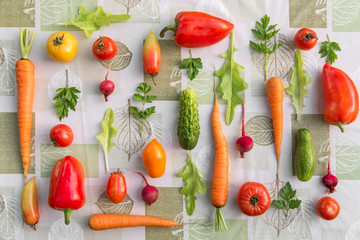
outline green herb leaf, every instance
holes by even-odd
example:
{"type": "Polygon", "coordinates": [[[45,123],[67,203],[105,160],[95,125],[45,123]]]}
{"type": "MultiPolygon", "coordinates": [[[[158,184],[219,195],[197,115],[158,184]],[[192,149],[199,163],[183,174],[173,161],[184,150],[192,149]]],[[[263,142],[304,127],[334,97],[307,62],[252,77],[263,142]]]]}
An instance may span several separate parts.
{"type": "Polygon", "coordinates": [[[182,179],[186,184],[185,186],[181,188],[180,193],[184,195],[187,201],[186,211],[189,216],[193,214],[195,207],[195,201],[197,198],[195,195],[199,193],[203,193],[203,195],[206,191],[206,188],[204,183],[202,180],[203,175],[196,166],[192,159],[192,156],[190,151],[189,154],[189,158],[187,159],[187,163],[184,167],[182,172],[177,174],[177,177],[182,178],[182,179]]]}
{"type": "Polygon", "coordinates": [[[113,137],[117,134],[118,130],[117,128],[113,126],[114,118],[113,110],[110,108],[108,108],[105,115],[104,119],[101,124],[103,128],[103,130],[100,135],[96,136],[96,138],[100,143],[102,145],[105,156],[105,162],[106,172],[110,171],[109,170],[108,161],[108,155],[111,149],[115,144],[113,141],[113,137]]]}
{"type": "Polygon", "coordinates": [[[151,115],[151,114],[155,113],[155,106],[153,106],[148,108],[146,109],[145,109],[143,118],[145,119],[151,115]]]}
{"type": "Polygon", "coordinates": [[[190,58],[184,59],[180,65],[179,68],[182,69],[188,69],[188,76],[190,80],[193,80],[198,74],[199,73],[198,69],[202,69],[203,67],[202,62],[200,58],[192,58],[191,50],[189,50],[190,54],[190,58]]]}
{"type": "Polygon", "coordinates": [[[341,51],[341,49],[338,43],[336,42],[331,42],[328,35],[327,36],[328,41],[323,41],[321,44],[320,51],[319,49],[319,54],[321,54],[321,58],[326,57],[326,62],[327,62],[331,65],[334,63],[337,58],[337,53],[336,55],[335,51],[341,51]]]}
{"type": "Polygon", "coordinates": [[[140,102],[144,102],[145,100],[144,96],[136,93],[136,94],[133,95],[135,101],[140,102]]]}
{"type": "Polygon", "coordinates": [[[286,209],[286,204],[284,200],[273,200],[273,204],[276,208],[281,209],[286,209]]]}
{"type": "Polygon", "coordinates": [[[75,19],[70,19],[67,23],[63,24],[58,24],[67,26],[72,25],[77,27],[83,30],[87,38],[90,38],[93,32],[98,30],[103,26],[107,26],[112,22],[119,22],[128,20],[131,16],[127,14],[114,15],[109,12],[105,13],[102,6],[98,6],[98,9],[94,12],[87,12],[84,6],[79,6],[79,13],[75,15],[75,19]]]}
{"type": "Polygon", "coordinates": [[[139,116],[139,112],[137,107],[131,106],[129,108],[130,113],[134,115],[138,118],[141,118],[139,116]]]}
{"type": "Polygon", "coordinates": [[[297,50],[294,61],[294,65],[292,68],[292,72],[290,80],[290,84],[289,87],[285,88],[285,92],[291,96],[292,98],[292,105],[295,107],[297,116],[297,120],[300,121],[301,119],[302,114],[302,110],[305,106],[304,101],[306,95],[308,91],[305,87],[310,83],[313,79],[305,75],[306,73],[304,69],[303,68],[303,62],[301,52],[297,50]]]}
{"type": "Polygon", "coordinates": [[[281,197],[286,200],[287,200],[291,199],[289,198],[290,194],[292,194],[293,191],[291,186],[289,182],[287,182],[285,186],[279,191],[281,192],[279,192],[281,197]]]}
{"type": "Polygon", "coordinates": [[[295,200],[290,200],[289,203],[289,207],[290,209],[294,209],[298,208],[301,204],[301,200],[297,199],[295,200]]]}
{"type": "Polygon", "coordinates": [[[225,62],[223,66],[219,70],[215,72],[215,76],[219,77],[221,80],[219,87],[217,89],[218,92],[222,93],[222,99],[227,100],[226,123],[228,125],[230,125],[234,117],[235,107],[243,103],[243,99],[239,96],[239,92],[240,92],[248,88],[248,85],[243,78],[242,73],[244,71],[244,67],[235,62],[234,57],[234,52],[238,50],[234,46],[233,32],[231,32],[230,37],[230,46],[228,50],[224,53],[219,56],[225,58],[225,62]]]}
{"type": "Polygon", "coordinates": [[[69,108],[74,111],[77,103],[78,99],[77,93],[80,93],[80,91],[74,87],[68,87],[68,71],[66,68],[66,87],[64,88],[58,88],[56,91],[57,93],[53,99],[54,100],[55,100],[54,108],[56,109],[56,113],[60,121],[67,116],[68,118],[69,108]]]}

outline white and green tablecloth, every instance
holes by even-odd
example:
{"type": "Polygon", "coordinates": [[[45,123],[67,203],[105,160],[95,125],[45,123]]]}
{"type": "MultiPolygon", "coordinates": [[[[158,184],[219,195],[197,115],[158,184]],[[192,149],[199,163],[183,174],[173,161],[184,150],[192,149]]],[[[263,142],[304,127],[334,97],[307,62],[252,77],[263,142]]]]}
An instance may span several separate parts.
{"type": "Polygon", "coordinates": [[[274,41],[283,43],[282,47],[269,58],[269,77],[279,76],[287,87],[296,49],[292,40],[298,28],[309,27],[316,31],[320,41],[326,40],[326,33],[343,48],[335,65],[347,72],[360,90],[360,0],[107,0],[0,0],[0,239],[54,240],[59,239],[144,239],[148,240],[193,239],[317,239],[321,240],[360,239],[360,122],[359,118],[341,133],[337,127],[328,125],[323,119],[324,100],[321,81],[321,72],[324,61],[318,53],[320,43],[313,50],[302,52],[306,73],[315,80],[309,85],[301,122],[296,121],[290,97],[285,94],[284,107],[284,128],[280,174],[282,184],[290,180],[303,204],[299,210],[292,211],[289,217],[272,207],[261,217],[247,217],[237,208],[237,192],[245,181],[257,181],[265,184],[273,196],[274,192],[276,161],[270,112],[266,98],[262,56],[250,49],[248,40],[255,40],[250,29],[266,12],[281,30],[274,41]],[[211,125],[211,116],[213,100],[213,69],[222,67],[223,59],[218,56],[229,47],[229,37],[214,46],[192,50],[192,55],[202,59],[204,67],[193,81],[187,81],[186,71],[178,69],[181,60],[189,57],[188,49],[177,47],[170,33],[160,43],[162,54],[161,70],[156,78],[157,86],[153,86],[150,78],[143,73],[142,44],[151,28],[158,34],[163,27],[173,22],[174,15],[181,10],[195,10],[207,12],[235,23],[234,34],[235,44],[239,51],[235,53],[236,62],[244,66],[249,87],[246,91],[246,132],[255,142],[253,150],[241,160],[234,144],[241,131],[241,107],[236,108],[235,117],[230,127],[225,124],[225,105],[220,106],[222,127],[229,144],[230,162],[230,181],[228,203],[222,210],[228,226],[228,232],[215,234],[212,221],[216,212],[210,201],[210,193],[214,147],[211,125]],[[39,198],[40,218],[36,232],[21,223],[20,198],[23,187],[22,165],[20,158],[17,119],[16,88],[14,66],[19,57],[19,27],[27,27],[36,30],[35,42],[30,56],[36,67],[36,85],[33,115],[32,159],[29,173],[36,176],[39,198]],[[110,169],[131,169],[145,172],[141,157],[142,150],[146,143],[155,136],[165,148],[167,155],[166,173],[162,178],[148,180],[159,188],[159,200],[149,207],[142,201],[140,193],[144,183],[138,175],[125,171],[129,196],[119,205],[111,205],[104,192],[109,174],[105,174],[103,151],[95,137],[101,132],[101,122],[108,107],[114,108],[116,126],[126,126],[115,137],[116,146],[110,153],[110,169]],[[195,215],[188,217],[185,210],[185,201],[179,190],[183,183],[176,175],[185,164],[187,153],[179,147],[176,134],[179,93],[189,86],[198,94],[201,131],[199,142],[193,153],[196,164],[203,173],[208,192],[197,197],[195,215]],[[86,206],[72,214],[70,227],[63,224],[63,212],[52,210],[47,204],[49,180],[54,162],[67,155],[72,155],[83,163],[85,175],[86,206]],[[55,89],[64,85],[65,68],[69,70],[71,84],[83,91],[76,111],[62,121],[73,129],[75,134],[74,144],[67,148],[56,148],[49,145],[49,130],[59,122],[54,110],[52,100],[55,89]],[[90,230],[87,224],[90,215],[96,213],[126,213],[161,217],[186,222],[200,223],[169,229],[144,227],[97,232],[90,230]],[[75,28],[57,26],[76,14],[79,5],[84,5],[88,11],[93,11],[100,5],[114,14],[129,13],[132,17],[128,22],[114,23],[94,33],[90,39],[75,28]],[[315,175],[308,183],[299,182],[293,173],[292,160],[296,129],[307,127],[312,134],[317,158],[315,175]],[[106,104],[98,90],[98,84],[105,78],[107,63],[101,64],[92,56],[91,45],[99,35],[113,38],[118,44],[118,58],[108,77],[115,82],[116,88],[106,104]],[[128,98],[136,106],[132,96],[140,82],[144,81],[152,85],[154,95],[159,96],[155,102],[156,112],[145,124],[143,139],[139,136],[136,121],[128,112],[128,98]],[[315,205],[327,192],[320,179],[326,172],[330,146],[333,173],[340,179],[337,191],[332,195],[341,205],[340,215],[333,221],[322,220],[316,214],[315,205]],[[45,45],[49,35],[58,30],[70,31],[78,40],[79,48],[76,58],[68,64],[55,62],[47,55],[45,45]]]}

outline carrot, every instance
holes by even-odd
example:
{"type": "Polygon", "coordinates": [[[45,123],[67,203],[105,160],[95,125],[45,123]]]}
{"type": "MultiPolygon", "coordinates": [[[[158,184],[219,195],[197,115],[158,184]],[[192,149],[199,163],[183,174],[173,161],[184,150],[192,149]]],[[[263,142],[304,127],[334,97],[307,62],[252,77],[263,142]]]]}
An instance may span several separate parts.
{"type": "Polygon", "coordinates": [[[212,184],[211,195],[211,201],[213,206],[216,207],[215,224],[215,231],[226,231],[227,227],[221,209],[226,204],[228,195],[228,188],[229,178],[228,180],[229,162],[228,147],[226,139],[222,131],[219,115],[219,107],[215,87],[215,79],[214,81],[214,89],[215,101],[213,109],[212,121],[212,125],[215,143],[215,150],[214,171],[212,184]]]}
{"type": "Polygon", "coordinates": [[[279,175],[280,156],[281,152],[281,146],[283,130],[283,100],[284,96],[283,95],[284,89],[282,79],[275,77],[268,79],[266,86],[266,90],[268,99],[270,106],[273,121],[273,125],[275,142],[275,150],[277,159],[276,188],[278,187],[279,175]]]}
{"type": "Polygon", "coordinates": [[[17,61],[15,71],[16,73],[17,91],[18,96],[17,100],[18,104],[17,106],[18,110],[18,121],[20,141],[20,149],[24,171],[24,180],[26,184],[27,174],[30,162],[30,149],[31,135],[32,115],[32,111],[34,92],[35,87],[34,70],[34,66],[32,62],[28,59],[31,49],[33,43],[34,37],[35,32],[32,33],[30,41],[28,41],[30,31],[27,29],[24,30],[20,29],[21,59],[17,61]]]}
{"type": "Polygon", "coordinates": [[[110,214],[95,214],[90,217],[89,221],[89,225],[92,230],[104,230],[116,228],[122,228],[133,227],[146,226],[169,227],[181,225],[185,225],[171,220],[154,217],[148,216],[132,215],[110,214]]]}

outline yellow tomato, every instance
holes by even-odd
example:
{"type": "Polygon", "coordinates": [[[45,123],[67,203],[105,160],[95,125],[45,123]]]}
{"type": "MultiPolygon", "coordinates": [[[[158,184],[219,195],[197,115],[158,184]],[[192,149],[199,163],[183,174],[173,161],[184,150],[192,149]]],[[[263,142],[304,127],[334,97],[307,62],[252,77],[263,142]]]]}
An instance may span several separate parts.
{"type": "Polygon", "coordinates": [[[158,143],[156,139],[153,139],[145,148],[142,156],[144,165],[145,165],[148,175],[153,178],[157,178],[162,176],[164,174],[166,165],[166,153],[164,149],[161,145],[162,144],[158,143]]]}
{"type": "Polygon", "coordinates": [[[50,57],[56,61],[63,62],[68,62],[72,60],[75,56],[77,52],[78,46],[77,40],[76,40],[74,36],[69,33],[64,31],[60,31],[60,32],[53,33],[48,39],[46,47],[48,53],[50,57]]]}

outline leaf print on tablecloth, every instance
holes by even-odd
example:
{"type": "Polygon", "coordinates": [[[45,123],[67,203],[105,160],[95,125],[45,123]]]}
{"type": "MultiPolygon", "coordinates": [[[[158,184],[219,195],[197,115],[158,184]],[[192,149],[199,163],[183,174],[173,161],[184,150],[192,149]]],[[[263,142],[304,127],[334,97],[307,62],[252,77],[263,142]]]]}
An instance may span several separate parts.
{"type": "Polygon", "coordinates": [[[108,69],[112,61],[113,61],[111,68],[112,71],[119,71],[124,69],[130,64],[132,57],[132,53],[127,47],[127,46],[122,43],[118,41],[115,41],[115,42],[117,46],[117,52],[114,58],[114,59],[109,60],[105,61],[99,61],[101,65],[108,69]]]}
{"type": "Polygon", "coordinates": [[[211,183],[213,176],[213,165],[215,152],[215,148],[214,146],[210,144],[201,148],[196,157],[194,161],[199,170],[203,175],[202,179],[204,182],[211,183]]]}
{"type": "Polygon", "coordinates": [[[137,6],[140,12],[145,16],[154,20],[160,17],[162,13],[166,10],[169,4],[169,0],[141,0],[140,4],[137,6]]]}
{"type": "MultiPolygon", "coordinates": [[[[271,49],[275,43],[282,43],[282,45],[275,53],[270,55],[269,59],[268,68],[268,78],[275,77],[279,77],[285,79],[289,73],[293,65],[295,54],[295,47],[292,40],[289,39],[283,34],[280,33],[274,36],[276,39],[272,38],[268,43],[268,47],[271,49]]],[[[265,75],[264,70],[264,54],[258,52],[252,49],[251,50],[251,56],[254,63],[258,71],[263,75],[265,75]]]]}
{"type": "Polygon", "coordinates": [[[141,0],[114,0],[117,2],[123,5],[127,10],[127,14],[129,14],[130,9],[137,5],[141,0]]]}
{"type": "Polygon", "coordinates": [[[342,26],[350,23],[357,17],[360,12],[360,2],[357,0],[333,0],[332,3],[332,10],[333,26],[342,26]]]}
{"type": "Polygon", "coordinates": [[[152,137],[157,139],[163,147],[164,146],[171,146],[173,139],[172,141],[171,131],[163,125],[163,124],[150,121],[149,123],[151,128],[152,136],[152,137]]]}
{"type": "Polygon", "coordinates": [[[119,130],[113,139],[118,149],[124,152],[128,155],[128,161],[130,161],[132,155],[133,155],[143,148],[143,147],[150,139],[151,135],[151,128],[149,122],[146,120],[144,120],[144,124],[142,136],[141,138],[140,133],[140,128],[141,120],[137,119],[132,113],[131,115],[129,109],[130,103],[130,99],[127,105],[119,108],[114,109],[114,126],[119,130]]]}
{"type": "MultiPolygon", "coordinates": [[[[57,101],[53,100],[56,94],[56,90],[59,88],[65,88],[66,86],[66,69],[59,71],[53,75],[49,82],[48,87],[48,95],[51,101],[54,103],[57,101]]],[[[78,99],[79,97],[78,101],[80,101],[83,91],[83,84],[81,80],[77,74],[69,69],[68,70],[68,81],[69,87],[73,87],[77,88],[80,92],[81,93],[77,93],[78,99]]]]}
{"type": "Polygon", "coordinates": [[[182,74],[182,70],[178,67],[181,65],[176,65],[173,69],[171,74],[170,77],[171,83],[170,81],[170,86],[174,88],[176,88],[176,92],[180,94],[182,86],[182,79],[181,81],[182,74]],[[180,81],[179,79],[180,77],[180,81]]]}
{"type": "Polygon", "coordinates": [[[320,16],[322,21],[326,23],[327,23],[327,0],[317,0],[315,4],[315,12],[314,10],[315,14],[316,14],[320,16]]]}
{"type": "Polygon", "coordinates": [[[302,200],[299,214],[295,217],[294,221],[288,226],[289,230],[297,239],[302,240],[308,240],[312,239],[315,234],[319,229],[320,225],[319,221],[320,219],[315,210],[316,206],[315,206],[314,202],[309,199],[300,199],[302,200]]]}
{"type": "Polygon", "coordinates": [[[356,222],[352,224],[351,224],[346,233],[345,238],[347,240],[359,240],[360,238],[360,221],[358,221],[356,222]]]}
{"type": "MultiPolygon", "coordinates": [[[[301,51],[303,63],[303,68],[304,68],[306,72],[305,73],[306,76],[311,78],[315,80],[317,79],[318,71],[318,64],[314,55],[309,53],[310,52],[302,51],[301,51]]],[[[305,87],[306,89],[310,89],[310,87],[317,81],[312,81],[307,85],[305,87]]]]}
{"type": "Polygon", "coordinates": [[[33,20],[34,20],[36,25],[51,25],[57,23],[61,20],[63,20],[64,17],[69,9],[70,5],[67,0],[41,0],[39,6],[40,4],[40,15],[41,23],[37,21],[36,22],[35,15],[35,5],[34,7],[35,0],[27,0],[29,1],[25,2],[25,6],[24,13],[30,15],[33,20]]]}
{"type": "Polygon", "coordinates": [[[318,161],[323,162],[327,162],[327,161],[329,157],[330,151],[330,139],[328,139],[324,141],[321,145],[318,153],[317,156],[318,161]]]}
{"type": "Polygon", "coordinates": [[[339,174],[343,174],[352,172],[358,168],[360,164],[360,158],[359,160],[360,152],[360,146],[358,145],[337,145],[336,148],[336,172],[339,174]]]}
{"type": "Polygon", "coordinates": [[[204,70],[200,70],[198,75],[191,81],[188,81],[187,86],[191,88],[195,91],[198,98],[199,98],[213,91],[214,79],[214,72],[204,70]]]}
{"type": "Polygon", "coordinates": [[[105,190],[99,197],[96,203],[94,203],[98,206],[102,213],[107,214],[130,214],[133,207],[134,202],[133,201],[128,194],[127,194],[125,198],[121,203],[115,204],[109,200],[109,199],[105,190]]]}
{"type": "Polygon", "coordinates": [[[202,0],[200,1],[199,1],[196,7],[196,11],[204,12],[223,19],[229,19],[229,13],[227,9],[221,1],[217,0],[202,0]]]}
{"type": "Polygon", "coordinates": [[[17,51],[11,50],[13,49],[0,48],[0,92],[3,92],[8,94],[11,93],[15,93],[16,81],[15,71],[15,67],[17,59],[20,59],[20,55],[17,51]]]}
{"type": "Polygon", "coordinates": [[[214,224],[214,220],[206,216],[202,212],[195,211],[193,215],[190,217],[184,212],[179,213],[174,220],[175,222],[182,223],[191,223],[183,225],[183,228],[172,231],[172,235],[176,236],[180,240],[188,239],[197,240],[210,240],[215,238],[214,224]]]}
{"type": "MultiPolygon", "coordinates": [[[[301,207],[293,210],[290,210],[288,215],[286,218],[285,213],[285,211],[281,209],[276,208],[272,203],[269,208],[264,214],[260,216],[261,220],[265,222],[266,224],[271,226],[274,227],[277,231],[278,237],[279,235],[281,230],[282,230],[289,226],[294,220],[300,211],[301,207]]],[[[277,189],[276,191],[276,181],[277,183],[276,179],[275,181],[268,183],[264,184],[268,191],[272,200],[276,200],[279,198],[278,194],[279,194],[277,189]]],[[[284,187],[286,183],[280,180],[279,179],[279,184],[278,189],[280,189],[284,187]]]]}
{"type": "Polygon", "coordinates": [[[250,136],[256,144],[264,146],[269,145],[274,143],[274,134],[273,129],[272,120],[269,116],[260,115],[258,116],[253,117],[245,123],[245,131],[246,135],[250,136]]]}
{"type": "Polygon", "coordinates": [[[3,207],[3,209],[0,215],[0,237],[8,240],[13,239],[16,235],[21,229],[23,224],[22,215],[20,207],[20,202],[16,199],[13,197],[5,195],[1,195],[2,199],[3,207]]]}
{"type": "Polygon", "coordinates": [[[66,156],[72,153],[71,152],[68,148],[63,148],[55,147],[50,144],[42,144],[41,147],[41,172],[42,176],[50,176],[53,168],[56,162],[66,156]]]}
{"type": "Polygon", "coordinates": [[[65,222],[64,218],[61,218],[54,223],[51,227],[48,234],[48,240],[83,240],[84,236],[83,231],[80,225],[74,219],[70,217],[70,224],[66,226],[64,222],[65,222]]]}

